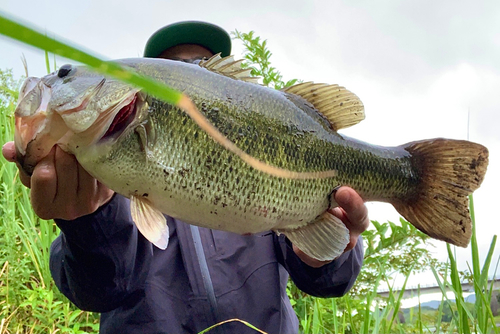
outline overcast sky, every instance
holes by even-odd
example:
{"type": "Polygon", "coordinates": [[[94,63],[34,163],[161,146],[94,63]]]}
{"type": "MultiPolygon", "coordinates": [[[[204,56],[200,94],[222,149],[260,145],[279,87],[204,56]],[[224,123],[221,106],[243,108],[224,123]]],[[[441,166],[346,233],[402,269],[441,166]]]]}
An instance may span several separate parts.
{"type": "MultiPolygon", "coordinates": [[[[172,2],[146,0],[138,1],[84,0],[79,2],[31,0],[0,0],[0,11],[47,32],[49,36],[62,38],[106,59],[128,58],[141,56],[146,41],[153,32],[167,24],[183,20],[204,20],[217,24],[229,31],[254,32],[266,40],[273,54],[272,63],[283,75],[286,80],[294,78],[310,81],[341,84],[357,94],[365,104],[366,120],[342,133],[378,145],[397,145],[416,140],[437,137],[466,139],[469,125],[469,138],[488,147],[490,154],[490,165],[483,185],[475,194],[476,218],[482,258],[486,255],[492,236],[500,233],[500,220],[496,212],[497,192],[500,187],[500,144],[499,123],[500,100],[500,4],[499,0],[483,1],[400,1],[392,0],[370,1],[303,1],[293,5],[291,1],[254,0],[241,6],[221,0],[201,1],[197,0],[172,2]]],[[[0,69],[13,68],[17,77],[24,73],[20,57],[25,54],[32,77],[46,75],[43,52],[18,44],[0,35],[0,69]]],[[[368,204],[371,219],[380,221],[397,220],[399,216],[391,206],[382,204],[368,204]]],[[[470,249],[457,249],[461,269],[467,269],[466,261],[470,262],[470,249]]],[[[436,242],[436,255],[444,260],[446,255],[444,243],[436,242]]],[[[244,48],[234,40],[233,53],[238,58],[244,48]]],[[[68,61],[57,59],[58,66],[68,61]]],[[[497,245],[496,262],[499,253],[497,245]]]]}

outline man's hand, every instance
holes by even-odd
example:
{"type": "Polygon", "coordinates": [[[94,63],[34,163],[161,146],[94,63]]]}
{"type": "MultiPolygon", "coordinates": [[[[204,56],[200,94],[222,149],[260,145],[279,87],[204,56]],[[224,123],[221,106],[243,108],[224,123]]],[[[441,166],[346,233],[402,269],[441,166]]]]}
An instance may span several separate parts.
{"type": "MultiPolygon", "coordinates": [[[[31,178],[19,167],[20,181],[27,187],[31,188],[31,204],[36,214],[43,219],[60,219],[71,220],[94,212],[101,206],[109,201],[112,197],[114,192],[100,183],[82,168],[73,155],[67,154],[56,145],[49,154],[36,165],[31,178]]],[[[7,142],[2,148],[2,153],[6,160],[16,163],[16,154],[14,142],[7,142]]]]}
{"type": "MultiPolygon", "coordinates": [[[[369,226],[368,211],[362,199],[353,189],[344,186],[338,189],[334,196],[335,201],[337,202],[339,206],[329,211],[331,213],[342,220],[350,232],[350,241],[343,252],[353,249],[356,245],[359,237],[369,226]]],[[[293,244],[293,249],[296,254],[303,262],[312,267],[318,268],[332,261],[320,261],[307,255],[294,245],[293,244]]]]}

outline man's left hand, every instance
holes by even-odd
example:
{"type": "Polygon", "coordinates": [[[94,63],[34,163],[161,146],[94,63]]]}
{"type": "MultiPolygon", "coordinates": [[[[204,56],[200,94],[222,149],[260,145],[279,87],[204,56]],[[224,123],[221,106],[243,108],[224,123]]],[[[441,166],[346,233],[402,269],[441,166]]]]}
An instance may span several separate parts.
{"type": "MultiPolygon", "coordinates": [[[[343,252],[351,250],[356,246],[359,236],[369,227],[368,211],[362,198],[351,188],[344,186],[338,189],[333,197],[339,206],[328,211],[340,219],[341,219],[348,229],[350,233],[350,241],[343,252]]],[[[293,244],[293,249],[296,254],[303,262],[312,267],[318,268],[333,261],[321,261],[307,255],[294,245],[293,244]]]]}

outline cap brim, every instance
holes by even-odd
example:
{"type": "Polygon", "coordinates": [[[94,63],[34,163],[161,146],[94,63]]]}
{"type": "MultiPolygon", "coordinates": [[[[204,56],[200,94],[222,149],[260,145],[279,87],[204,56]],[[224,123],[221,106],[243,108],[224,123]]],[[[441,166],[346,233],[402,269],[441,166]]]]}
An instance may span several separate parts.
{"type": "Polygon", "coordinates": [[[214,54],[221,53],[222,56],[229,56],[231,51],[231,40],[229,34],[223,29],[215,25],[209,23],[196,21],[187,21],[171,24],[160,29],[151,36],[147,42],[144,53],[144,57],[154,58],[159,56],[162,52],[172,47],[183,44],[195,44],[200,45],[208,49],[214,54]]]}

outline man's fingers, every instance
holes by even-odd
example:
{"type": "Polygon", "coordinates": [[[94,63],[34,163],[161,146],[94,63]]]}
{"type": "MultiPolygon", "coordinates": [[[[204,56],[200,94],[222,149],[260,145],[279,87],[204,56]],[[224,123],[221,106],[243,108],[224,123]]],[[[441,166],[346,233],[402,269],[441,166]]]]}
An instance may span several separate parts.
{"type": "Polygon", "coordinates": [[[59,210],[60,218],[68,220],[72,220],[95,211],[102,205],[110,200],[114,192],[103,186],[85,170],[78,162],[75,156],[67,153],[57,146],[55,158],[58,184],[57,193],[54,204],[66,210],[59,210]]]}
{"type": "Polygon", "coordinates": [[[341,187],[335,192],[334,199],[339,206],[329,211],[341,219],[348,229],[350,233],[350,240],[344,251],[352,250],[356,245],[359,237],[369,226],[368,211],[362,198],[352,189],[348,187],[341,187]]]}
{"type": "MultiPolygon", "coordinates": [[[[72,220],[93,212],[112,198],[114,192],[100,183],[84,170],[73,155],[66,153],[60,147],[56,146],[35,166],[31,177],[26,174],[18,164],[20,179],[24,185],[31,188],[31,204],[36,214],[43,219],[59,219],[72,220]]],[[[14,142],[6,142],[2,148],[2,154],[8,162],[17,162],[16,150],[14,142]]]]}
{"type": "Polygon", "coordinates": [[[339,205],[344,213],[347,219],[346,225],[348,224],[352,226],[347,226],[351,231],[354,230],[357,232],[361,233],[367,229],[369,223],[367,206],[366,208],[362,198],[352,189],[348,187],[342,187],[337,190],[335,196],[335,200],[339,205]]]}
{"type": "Polygon", "coordinates": [[[21,181],[22,184],[28,188],[31,188],[31,176],[27,175],[20,165],[16,163],[17,166],[19,171],[19,177],[21,181]]]}
{"type": "Polygon", "coordinates": [[[43,219],[51,219],[49,210],[52,206],[57,192],[57,185],[56,170],[54,165],[55,149],[54,147],[49,154],[45,157],[35,166],[31,179],[31,203],[36,214],[43,219]]]}
{"type": "Polygon", "coordinates": [[[14,142],[11,142],[13,141],[5,143],[2,147],[2,154],[7,161],[11,162],[15,162],[16,160],[16,152],[14,142]]]}
{"type": "Polygon", "coordinates": [[[78,191],[78,164],[74,156],[66,153],[60,148],[56,146],[55,157],[55,166],[57,178],[57,192],[54,200],[67,203],[73,203],[78,191]]]}
{"type": "Polygon", "coordinates": [[[31,180],[30,176],[28,176],[17,162],[16,159],[16,152],[15,145],[13,141],[12,141],[5,143],[2,147],[2,154],[5,159],[10,162],[15,163],[16,163],[19,170],[19,173],[20,179],[23,185],[29,188],[31,187],[31,180]]]}

